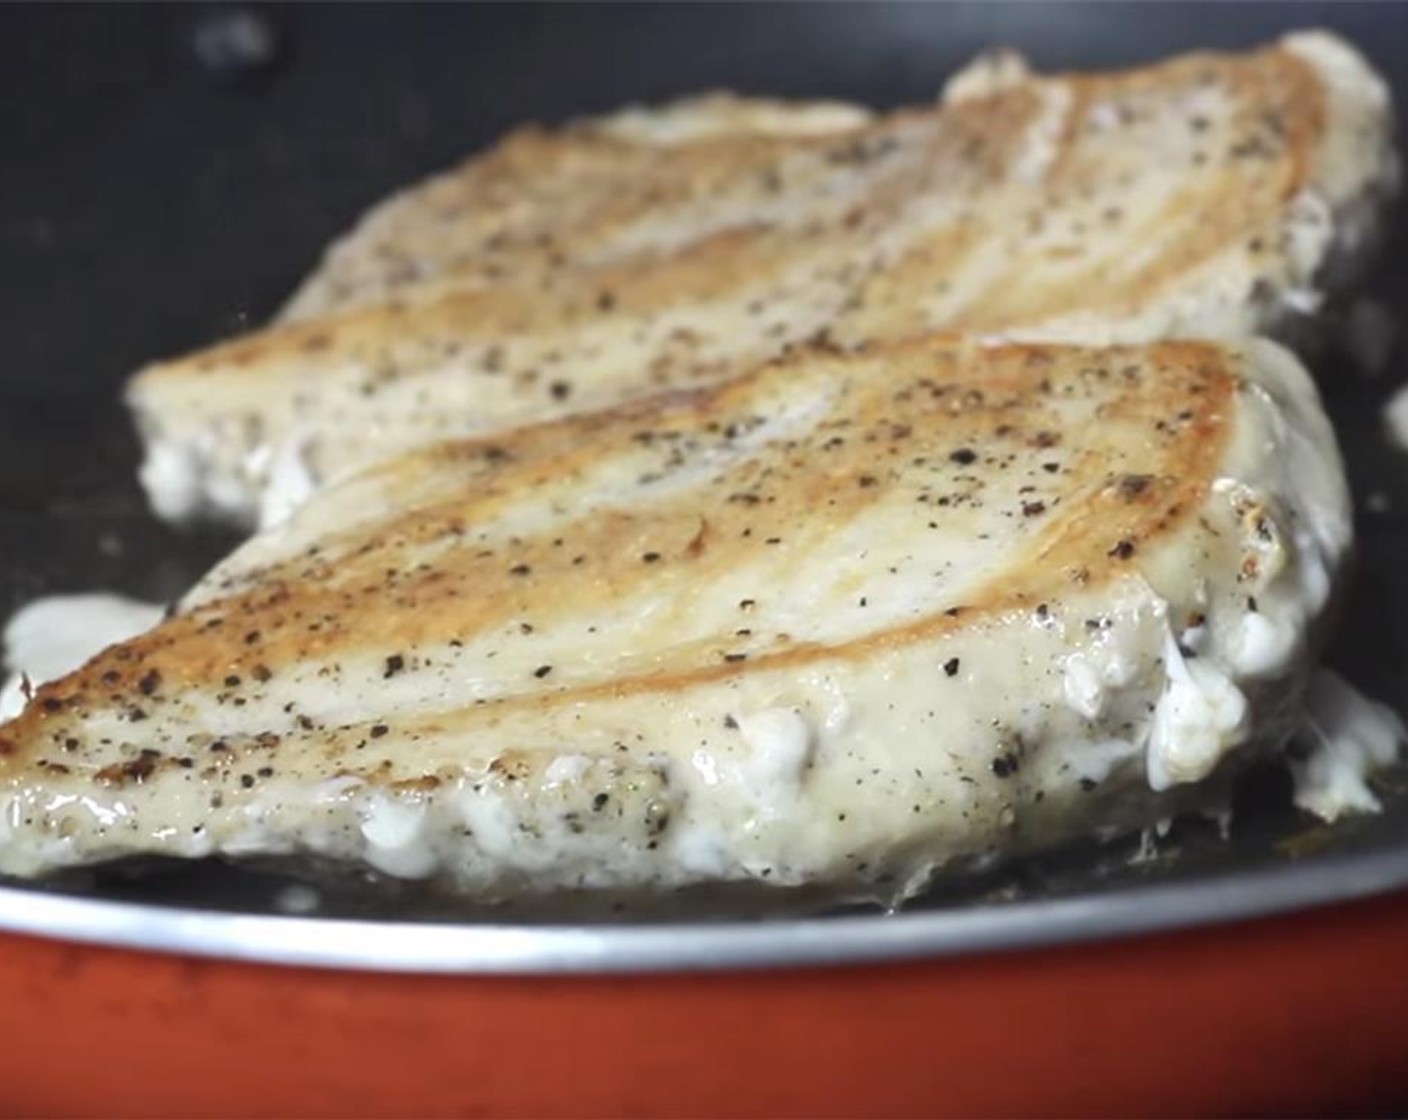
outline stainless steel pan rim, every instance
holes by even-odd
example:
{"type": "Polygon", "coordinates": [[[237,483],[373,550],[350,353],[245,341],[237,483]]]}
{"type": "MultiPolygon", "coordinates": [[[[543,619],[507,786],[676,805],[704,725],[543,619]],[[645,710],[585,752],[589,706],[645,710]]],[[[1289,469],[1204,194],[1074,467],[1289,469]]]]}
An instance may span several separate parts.
{"type": "Polygon", "coordinates": [[[554,925],[464,924],[238,914],[57,895],[16,887],[0,887],[0,931],[96,945],[277,965],[427,974],[499,975],[641,973],[880,963],[1092,941],[1270,916],[1298,909],[1351,901],[1408,887],[1408,848],[1397,847],[1247,872],[1047,900],[904,913],[716,923],[662,923],[647,925],[554,925]]]}

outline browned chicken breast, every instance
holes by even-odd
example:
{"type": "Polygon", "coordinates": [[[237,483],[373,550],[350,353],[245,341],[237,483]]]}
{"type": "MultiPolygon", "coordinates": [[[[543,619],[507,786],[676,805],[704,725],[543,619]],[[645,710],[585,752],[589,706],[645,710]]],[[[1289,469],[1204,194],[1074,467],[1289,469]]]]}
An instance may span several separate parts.
{"type": "Polygon", "coordinates": [[[1349,538],[1348,500],[1334,440],[1304,369],[1275,344],[1165,343],[1112,349],[924,340],[875,345],[862,354],[806,351],[730,382],[413,452],[335,484],[221,564],[164,623],[44,687],[0,733],[0,871],[24,876],[131,855],[288,857],[430,882],[484,900],[583,888],[649,895],[707,883],[806,889],[825,899],[902,900],[939,870],[1085,834],[1148,824],[1182,806],[1207,803],[1242,761],[1279,745],[1296,719],[1309,645],[1349,538]]]}
{"type": "Polygon", "coordinates": [[[444,437],[466,435],[726,379],[814,338],[847,347],[939,329],[1014,339],[1059,339],[1094,344],[1178,336],[1246,334],[1317,306],[1335,258],[1356,259],[1393,170],[1385,86],[1353,50],[1328,34],[1307,33],[1243,55],[1196,54],[1125,73],[1035,77],[1011,56],[983,61],[954,81],[941,104],[881,114],[836,104],[797,105],[716,97],[511,135],[488,153],[379,205],[335,247],[270,329],[143,370],[128,393],[148,450],[143,477],[158,513],[177,520],[202,513],[273,524],[319,486],[373,460],[444,437]]]}

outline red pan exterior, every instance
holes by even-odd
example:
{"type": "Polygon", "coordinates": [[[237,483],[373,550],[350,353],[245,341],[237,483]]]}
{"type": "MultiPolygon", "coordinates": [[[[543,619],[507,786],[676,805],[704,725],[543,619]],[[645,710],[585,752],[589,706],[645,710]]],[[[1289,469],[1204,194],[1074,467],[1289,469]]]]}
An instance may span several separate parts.
{"type": "Polygon", "coordinates": [[[5,1025],[0,1055],[0,1111],[7,1115],[332,1116],[475,1116],[684,1115],[743,1116],[1264,1114],[1305,1115],[1402,1109],[1408,1102],[1408,899],[1408,893],[1275,919],[1104,943],[876,966],[701,974],[570,977],[435,977],[262,966],[83,946],[17,936],[0,937],[0,998],[5,1025]]]}

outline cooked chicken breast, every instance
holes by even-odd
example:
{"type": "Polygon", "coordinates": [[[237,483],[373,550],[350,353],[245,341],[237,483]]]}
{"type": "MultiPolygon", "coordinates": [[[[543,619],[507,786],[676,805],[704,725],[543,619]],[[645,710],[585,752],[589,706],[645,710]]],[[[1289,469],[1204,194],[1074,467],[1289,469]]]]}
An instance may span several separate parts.
{"type": "Polygon", "coordinates": [[[1332,433],[1304,369],[1276,344],[1171,343],[1106,349],[921,340],[872,346],[864,354],[806,351],[729,383],[412,452],[331,487],[218,566],[166,622],[44,688],[0,734],[0,870],[24,876],[136,854],[294,857],[432,882],[483,900],[582,888],[652,894],[705,883],[807,888],[827,898],[897,900],[917,892],[936,870],[1110,829],[1134,828],[1212,796],[1242,760],[1279,746],[1296,720],[1308,650],[1350,536],[1348,498],[1332,433]]]}
{"type": "Polygon", "coordinates": [[[984,336],[1099,344],[1181,336],[1230,336],[1275,327],[1287,315],[1315,309],[1337,259],[1356,259],[1393,172],[1387,90],[1355,51],[1330,35],[1307,32],[1246,55],[1199,54],[1117,74],[1034,77],[1012,56],[983,60],[953,82],[942,104],[872,116],[860,108],[711,98],[510,136],[489,153],[377,206],[327,257],[272,328],[142,371],[127,395],[148,449],[142,476],[158,513],[177,520],[203,513],[272,524],[319,486],[373,460],[429,442],[618,403],[654,391],[719,382],[816,337],[847,347],[944,328],[984,336]]]}

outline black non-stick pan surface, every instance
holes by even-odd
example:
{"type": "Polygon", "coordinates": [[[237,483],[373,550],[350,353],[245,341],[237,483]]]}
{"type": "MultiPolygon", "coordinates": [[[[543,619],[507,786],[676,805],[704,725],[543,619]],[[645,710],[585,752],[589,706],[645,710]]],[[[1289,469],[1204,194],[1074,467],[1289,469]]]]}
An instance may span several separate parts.
{"type": "MultiPolygon", "coordinates": [[[[1326,25],[1353,40],[1392,81],[1398,104],[1408,106],[1408,4],[971,4],[248,6],[0,6],[0,613],[42,593],[108,588],[158,600],[176,597],[234,540],[210,528],[179,533],[152,520],[133,481],[138,452],[117,398],[124,377],[142,362],[231,335],[266,318],[328,242],[380,195],[458,160],[509,128],[707,89],[855,100],[882,107],[933,99],[946,76],[981,48],[1015,45],[1043,69],[1107,68],[1201,47],[1244,48],[1295,28],[1326,25]]],[[[1263,897],[1263,911],[1408,883],[1408,773],[1399,767],[1378,781],[1385,812],[1326,828],[1290,808],[1287,778],[1271,769],[1247,782],[1228,838],[1209,825],[1187,823],[1141,860],[1130,845],[1080,849],[987,877],[942,885],[921,907],[947,913],[1105,899],[1161,888],[1166,915],[1202,920],[1238,909],[1229,899],[1263,897]]],[[[1408,374],[1408,349],[1399,341],[1370,364],[1332,328],[1314,363],[1349,464],[1360,540],[1355,587],[1328,660],[1362,690],[1405,711],[1408,696],[1408,456],[1392,448],[1382,423],[1382,405],[1408,374]]],[[[44,891],[209,910],[269,911],[290,897],[278,876],[203,864],[77,875],[44,891]]],[[[1369,291],[1381,320],[1395,326],[1408,308],[1408,217],[1400,207],[1369,291]]],[[[324,894],[323,912],[351,916],[368,913],[360,892],[324,894]]],[[[398,914],[466,920],[404,898],[398,914]]],[[[1068,928],[1071,937],[1099,928],[1099,907],[1068,928]]],[[[0,910],[12,916],[16,891],[0,890],[0,910]]]]}

